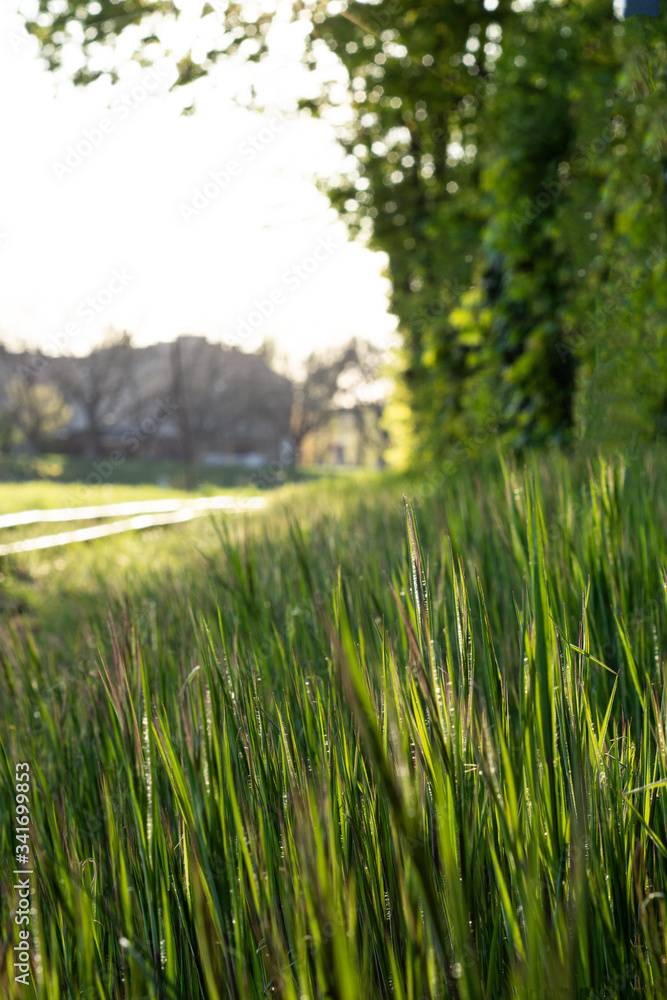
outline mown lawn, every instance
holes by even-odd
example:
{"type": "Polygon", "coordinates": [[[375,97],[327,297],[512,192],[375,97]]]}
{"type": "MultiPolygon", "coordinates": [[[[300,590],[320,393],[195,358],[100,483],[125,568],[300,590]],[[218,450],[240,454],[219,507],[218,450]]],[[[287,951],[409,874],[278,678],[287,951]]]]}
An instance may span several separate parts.
{"type": "Polygon", "coordinates": [[[190,524],[3,560],[0,695],[2,862],[0,981],[3,995],[57,998],[349,998],[662,997],[667,995],[667,793],[666,602],[667,454],[655,453],[589,465],[551,456],[524,469],[468,465],[453,476],[414,480],[375,475],[282,486],[265,511],[233,518],[216,515],[190,524]],[[15,763],[29,763],[33,896],[31,988],[14,984],[15,763]]]}

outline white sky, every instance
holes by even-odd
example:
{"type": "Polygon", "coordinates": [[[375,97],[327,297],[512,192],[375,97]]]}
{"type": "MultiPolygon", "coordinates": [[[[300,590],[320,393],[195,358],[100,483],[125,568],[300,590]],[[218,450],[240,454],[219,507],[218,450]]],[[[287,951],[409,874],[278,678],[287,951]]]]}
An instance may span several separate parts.
{"type": "MultiPolygon", "coordinates": [[[[229,66],[197,84],[196,114],[180,117],[184,92],[167,93],[172,78],[154,82],[155,94],[142,99],[141,89],[132,107],[115,105],[141,83],[146,71],[133,64],[134,79],[111,88],[104,83],[76,89],[66,82],[57,86],[37,57],[34,42],[22,36],[22,23],[16,12],[17,0],[4,0],[0,10],[0,130],[2,145],[0,220],[0,338],[12,346],[38,346],[50,353],[83,353],[111,327],[130,330],[139,345],[194,332],[219,341],[237,333],[241,321],[273,295],[280,303],[251,336],[235,342],[250,350],[270,336],[292,365],[311,351],[361,336],[383,345],[393,342],[394,319],[387,313],[387,282],[381,275],[385,257],[346,241],[345,231],[314,186],[314,175],[327,176],[341,166],[341,155],[330,126],[311,120],[274,121],[267,131],[268,118],[242,110],[229,99],[229,66]],[[183,207],[230,159],[238,162],[238,172],[197,216],[185,222],[183,207]],[[111,123],[98,145],[69,172],[55,168],[104,118],[111,123]],[[321,260],[287,276],[318,248],[321,260]],[[95,314],[84,304],[89,295],[95,297],[95,314]],[[113,279],[114,270],[125,275],[125,286],[113,279]],[[262,146],[251,160],[251,144],[262,146]],[[69,322],[77,328],[63,334],[69,322]]],[[[294,58],[286,44],[282,60],[282,98],[276,88],[278,107],[295,84],[294,58]]],[[[272,77],[262,70],[268,97],[272,77]]]]}

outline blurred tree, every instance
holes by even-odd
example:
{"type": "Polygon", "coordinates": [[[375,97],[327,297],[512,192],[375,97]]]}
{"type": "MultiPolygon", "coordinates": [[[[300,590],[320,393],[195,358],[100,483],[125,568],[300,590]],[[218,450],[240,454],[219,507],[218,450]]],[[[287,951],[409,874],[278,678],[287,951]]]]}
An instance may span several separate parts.
{"type": "Polygon", "coordinates": [[[52,372],[64,396],[72,403],[80,406],[86,418],[86,453],[88,458],[99,458],[103,452],[103,435],[115,419],[115,409],[128,394],[132,383],[132,370],[133,358],[131,337],[126,331],[118,332],[111,330],[105,336],[103,342],[84,357],[75,359],[68,357],[52,360],[52,372]]]}
{"type": "Polygon", "coordinates": [[[64,428],[71,418],[71,410],[67,405],[57,386],[50,382],[29,381],[17,374],[10,381],[7,387],[7,411],[20,437],[32,454],[38,454],[47,443],[48,438],[64,428]]]}
{"type": "Polygon", "coordinates": [[[292,400],[292,387],[290,381],[271,370],[264,356],[244,353],[235,348],[224,348],[199,336],[181,336],[170,345],[171,395],[174,401],[182,454],[188,482],[193,482],[195,464],[205,451],[231,454],[243,439],[252,439],[272,452],[278,450],[281,436],[286,436],[292,400]]]}
{"type": "Polygon", "coordinates": [[[572,315],[572,327],[578,331],[579,380],[578,385],[578,409],[581,419],[581,437],[595,447],[601,444],[618,446],[626,436],[642,441],[665,432],[667,351],[666,229],[667,187],[667,131],[665,127],[665,93],[667,77],[667,49],[665,30],[646,30],[649,23],[635,17],[622,26],[626,58],[616,78],[616,112],[611,123],[612,138],[600,157],[599,200],[592,208],[589,224],[600,250],[588,282],[595,276],[594,294],[589,294],[587,315],[572,315]]]}
{"type": "Polygon", "coordinates": [[[4,409],[0,411],[0,454],[7,454],[11,451],[15,436],[15,426],[11,415],[8,411],[4,409]]]}
{"type": "MultiPolygon", "coordinates": [[[[184,468],[186,489],[193,489],[196,484],[196,461],[195,440],[192,426],[190,394],[187,385],[186,372],[182,355],[182,338],[178,338],[171,344],[170,353],[171,377],[171,392],[176,406],[176,416],[180,439],[182,458],[184,468]]],[[[199,387],[202,395],[206,398],[208,386],[204,385],[199,387]]]]}
{"type": "MultiPolygon", "coordinates": [[[[363,388],[378,379],[381,355],[376,348],[366,342],[354,339],[341,349],[324,353],[313,352],[306,360],[302,377],[295,382],[291,429],[296,462],[301,462],[304,439],[324,426],[330,418],[333,407],[341,403],[356,411],[363,388]]],[[[363,434],[365,427],[362,415],[358,427],[363,434]]]]}
{"type": "MultiPolygon", "coordinates": [[[[432,4],[393,0],[370,3],[312,0],[292,6],[293,20],[302,23],[304,67],[319,71],[308,83],[314,96],[300,106],[332,122],[347,156],[341,176],[324,184],[351,233],[388,254],[393,306],[403,341],[400,362],[403,407],[410,405],[408,453],[439,458],[458,440],[470,441],[491,422],[501,437],[519,448],[548,440],[562,443],[609,425],[610,407],[619,418],[647,388],[637,428],[646,437],[664,425],[667,377],[663,345],[664,286],[662,262],[641,279],[648,242],[659,249],[665,241],[665,115],[667,15],[617,22],[609,0],[485,0],[440,0],[432,4]],[[333,52],[346,72],[330,65],[333,52]]],[[[78,0],[64,0],[52,14],[47,0],[39,0],[40,15],[28,23],[51,67],[58,68],[64,44],[81,55],[77,83],[93,79],[96,44],[114,39],[130,25],[139,39],[136,58],[161,55],[159,17],[175,13],[171,2],[126,1],[122,13],[108,0],[81,21],[78,0]]],[[[220,41],[198,62],[193,61],[194,41],[173,68],[177,83],[186,85],[204,75],[222,55],[262,59],[272,38],[272,4],[250,6],[205,4],[202,16],[220,20],[220,41]]]]}

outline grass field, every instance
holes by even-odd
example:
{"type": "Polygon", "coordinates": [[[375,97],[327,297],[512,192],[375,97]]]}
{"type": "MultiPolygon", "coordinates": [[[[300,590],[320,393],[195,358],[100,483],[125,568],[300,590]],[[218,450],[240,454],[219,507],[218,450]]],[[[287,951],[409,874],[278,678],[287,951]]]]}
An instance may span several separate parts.
{"type": "MultiPolygon", "coordinates": [[[[25,456],[0,456],[0,502],[4,503],[24,490],[29,497],[42,490],[45,501],[59,495],[74,502],[89,503],[90,497],[120,495],[128,489],[145,489],[150,497],[155,489],[181,492],[186,490],[186,474],[182,463],[171,461],[126,460],[115,464],[103,459],[98,461],[53,454],[35,457],[25,456]]],[[[198,493],[221,492],[232,488],[250,490],[272,488],[288,482],[306,482],[341,474],[348,477],[353,473],[350,468],[311,466],[297,468],[287,463],[276,462],[258,467],[198,465],[192,472],[198,493]]]]}
{"type": "MultiPolygon", "coordinates": [[[[523,469],[467,465],[445,483],[374,474],[284,485],[272,491],[268,509],[251,515],[203,518],[189,524],[2,560],[0,694],[1,784],[0,992],[9,998],[275,998],[319,1000],[462,998],[661,998],[667,995],[667,698],[665,691],[667,524],[667,454],[587,464],[552,456],[523,469]],[[14,873],[19,853],[31,861],[30,986],[15,984],[20,906],[14,873]]],[[[55,484],[25,484],[35,497],[55,484]]]]}

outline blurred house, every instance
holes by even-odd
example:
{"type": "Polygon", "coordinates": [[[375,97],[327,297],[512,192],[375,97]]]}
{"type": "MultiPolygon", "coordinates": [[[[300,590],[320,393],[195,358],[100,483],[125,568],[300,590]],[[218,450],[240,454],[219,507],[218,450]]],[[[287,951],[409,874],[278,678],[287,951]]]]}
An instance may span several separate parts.
{"type": "Polygon", "coordinates": [[[325,423],[305,438],[302,447],[302,459],[305,464],[314,464],[352,466],[379,466],[383,464],[383,456],[387,446],[387,435],[380,425],[383,409],[380,404],[373,403],[332,410],[325,423]]]}

